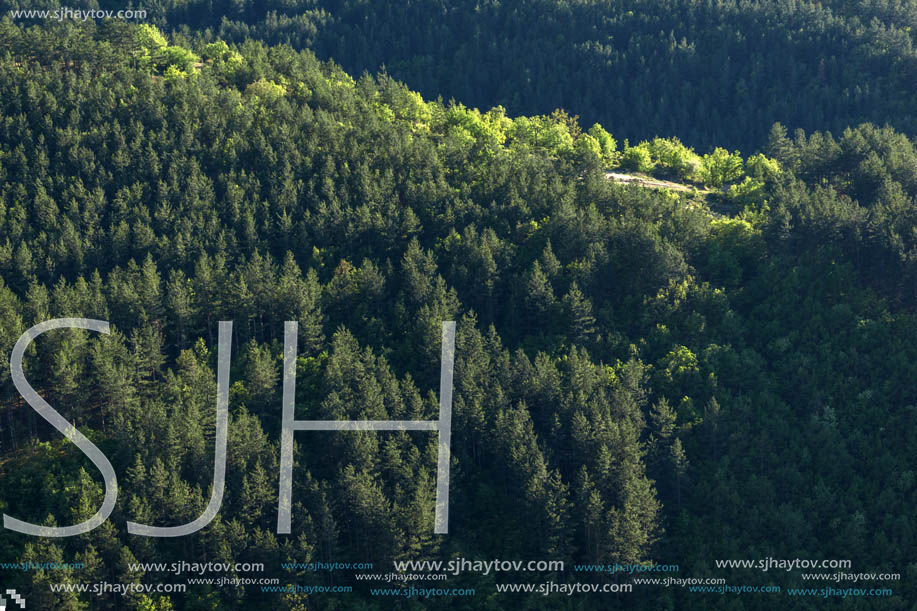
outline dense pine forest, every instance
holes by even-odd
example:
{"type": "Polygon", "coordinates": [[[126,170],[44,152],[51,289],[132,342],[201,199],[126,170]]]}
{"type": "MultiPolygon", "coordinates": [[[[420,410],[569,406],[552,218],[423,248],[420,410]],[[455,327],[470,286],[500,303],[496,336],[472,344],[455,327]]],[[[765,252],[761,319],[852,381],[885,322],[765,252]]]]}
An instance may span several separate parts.
{"type": "MultiPolygon", "coordinates": [[[[792,129],[841,131],[867,121],[917,134],[917,48],[917,3],[913,0],[480,0],[402,0],[394,3],[356,0],[158,0],[139,3],[156,25],[195,36],[200,33],[240,43],[249,38],[312,49],[320,59],[332,59],[355,76],[384,69],[429,99],[452,98],[483,109],[502,104],[511,115],[546,114],[559,107],[574,111],[590,125],[599,121],[620,138],[678,137],[695,147],[753,150],[761,146],[773,122],[782,122],[792,129]]],[[[81,4],[121,9],[124,3],[102,0],[81,4]]],[[[38,3],[4,0],[1,6],[44,6],[38,3]]]]}
{"type": "MultiPolygon", "coordinates": [[[[917,67],[909,25],[917,20],[913,3],[478,3],[398,3],[164,3],[150,23],[0,23],[0,353],[5,361],[25,329],[53,317],[85,317],[110,321],[111,335],[61,329],[44,334],[26,354],[26,375],[41,395],[106,453],[118,474],[119,501],[109,520],[89,534],[53,540],[0,531],[0,553],[10,562],[81,562],[76,571],[2,571],[3,587],[15,587],[35,609],[596,609],[911,609],[917,597],[917,477],[917,150],[913,136],[917,67]],[[689,593],[686,588],[638,587],[626,595],[495,595],[500,582],[622,582],[622,575],[571,572],[574,564],[679,564],[681,577],[728,577],[728,583],[804,587],[799,572],[716,569],[714,558],[849,558],[854,572],[900,573],[891,597],[848,600],[689,593]],[[424,432],[297,432],[291,536],[276,534],[284,320],[298,320],[297,419],[430,420],[438,414],[441,321],[456,320],[449,536],[432,534],[437,435],[424,432]],[[563,559],[568,569],[553,575],[463,574],[448,584],[476,589],[476,596],[402,600],[372,596],[353,573],[286,570],[282,562],[371,562],[383,574],[399,559],[563,559]],[[176,595],[55,593],[49,583],[147,582],[169,578],[128,569],[133,562],[261,562],[284,583],[353,586],[353,593],[324,595],[195,585],[176,595]],[[129,536],[126,521],[165,526],[190,522],[206,507],[212,485],[218,321],[233,320],[226,496],[216,520],[196,535],[173,539],[129,536]],[[681,190],[617,183],[609,172],[668,179],[681,190]]],[[[96,513],[105,489],[95,467],[22,401],[5,366],[0,369],[0,509],[7,515],[45,525],[75,524],[96,513]]]]}

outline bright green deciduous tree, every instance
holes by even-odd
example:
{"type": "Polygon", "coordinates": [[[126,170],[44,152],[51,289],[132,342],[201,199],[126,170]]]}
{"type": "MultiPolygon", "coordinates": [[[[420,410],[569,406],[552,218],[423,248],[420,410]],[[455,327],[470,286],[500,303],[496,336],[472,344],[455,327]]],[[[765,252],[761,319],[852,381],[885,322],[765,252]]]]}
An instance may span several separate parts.
{"type": "Polygon", "coordinates": [[[730,154],[727,150],[717,147],[713,152],[704,156],[701,169],[701,177],[706,184],[715,187],[721,187],[725,184],[738,180],[743,176],[743,162],[738,150],[730,154]]]}

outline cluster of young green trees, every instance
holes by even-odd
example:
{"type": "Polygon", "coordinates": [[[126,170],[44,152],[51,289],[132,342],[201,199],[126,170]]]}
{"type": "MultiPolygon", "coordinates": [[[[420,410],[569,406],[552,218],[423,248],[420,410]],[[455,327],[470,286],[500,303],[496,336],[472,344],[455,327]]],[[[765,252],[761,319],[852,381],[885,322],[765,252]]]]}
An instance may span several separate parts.
{"type": "MultiPolygon", "coordinates": [[[[425,99],[388,76],[352,78],[338,67],[287,47],[174,38],[171,44],[201,58],[186,70],[141,59],[134,30],[89,24],[28,28],[0,20],[0,351],[4,355],[28,326],[54,317],[77,316],[111,321],[111,336],[62,329],[42,335],[25,359],[32,386],[104,450],[118,474],[122,494],[110,521],[85,536],[55,541],[0,532],[0,554],[9,559],[84,562],[77,572],[5,572],[4,582],[44,609],[223,609],[389,608],[390,601],[369,596],[366,584],[341,573],[289,572],[289,583],[354,585],[354,593],[336,597],[199,586],[169,597],[56,594],[49,582],[164,581],[164,576],[128,571],[130,562],[265,562],[266,574],[284,576],[280,562],[372,562],[385,573],[393,559],[546,558],[586,564],[679,563],[682,577],[723,577],[711,559],[764,557],[849,558],[857,570],[902,573],[891,598],[858,600],[864,608],[905,609],[915,595],[913,561],[917,410],[913,306],[917,293],[915,144],[890,128],[854,127],[836,141],[827,133],[789,135],[775,125],[765,152],[745,158],[719,148],[702,157],[673,139],[621,147],[600,125],[584,131],[568,113],[512,118],[499,106],[487,112],[425,99]],[[283,323],[299,320],[297,419],[436,419],[441,320],[457,320],[449,536],[432,535],[437,438],[426,432],[297,432],[292,536],[275,535],[283,323]],[[126,520],[163,526],[185,523],[202,513],[212,480],[217,325],[219,320],[234,320],[226,497],[217,519],[198,534],[178,539],[149,539],[126,534],[126,520]],[[658,173],[715,185],[756,183],[740,217],[716,218],[682,194],[615,184],[604,176],[633,150],[646,150],[658,173]]],[[[63,525],[91,516],[103,498],[101,480],[88,461],[25,406],[0,368],[0,509],[19,519],[63,525]]],[[[735,608],[735,600],[661,587],[614,600],[632,608],[735,608]]],[[[425,607],[543,608],[559,599],[492,599],[496,574],[449,581],[479,591],[475,600],[429,599],[425,607]]],[[[586,610],[609,600],[565,596],[563,604],[586,610]]],[[[743,609],[772,609],[774,599],[745,597],[743,609]]],[[[557,581],[609,580],[621,577],[566,573],[557,581]]],[[[759,577],[790,588],[799,574],[759,577]]],[[[508,581],[545,580],[521,572],[508,581]]]]}

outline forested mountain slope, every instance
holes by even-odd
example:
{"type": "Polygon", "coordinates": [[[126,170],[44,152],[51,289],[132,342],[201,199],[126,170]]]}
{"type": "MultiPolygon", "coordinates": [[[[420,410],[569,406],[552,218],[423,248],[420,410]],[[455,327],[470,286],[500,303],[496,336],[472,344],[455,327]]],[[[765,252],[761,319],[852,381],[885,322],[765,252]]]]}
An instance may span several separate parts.
{"type": "MultiPolygon", "coordinates": [[[[558,106],[577,112],[588,125],[599,121],[621,138],[677,137],[703,150],[718,146],[754,151],[765,143],[768,127],[779,120],[791,129],[839,131],[865,121],[892,125],[910,135],[917,133],[917,56],[913,45],[917,27],[917,3],[913,0],[880,1],[742,0],[641,0],[572,2],[548,0],[406,0],[399,2],[369,2],[349,0],[166,0],[144,4],[153,23],[168,29],[190,28],[189,36],[207,28],[222,39],[240,42],[247,38],[311,49],[322,59],[332,59],[356,76],[367,70],[374,74],[382,67],[428,98],[453,98],[480,108],[502,105],[512,114],[546,114],[558,106]]],[[[101,2],[102,7],[121,9],[124,3],[101,2]]],[[[17,7],[41,6],[34,3],[5,3],[17,7]]]]}
{"type": "MultiPolygon", "coordinates": [[[[842,133],[787,137],[781,126],[755,125],[769,136],[766,155],[692,151],[675,140],[652,139],[626,147],[600,126],[582,127],[566,112],[519,117],[426,100],[388,76],[352,78],[340,68],[287,46],[168,41],[152,28],[65,24],[28,29],[0,21],[0,353],[5,354],[29,325],[63,315],[109,320],[116,330],[109,336],[68,330],[45,333],[26,358],[29,381],[111,457],[121,493],[112,519],[87,536],[50,541],[0,531],[0,549],[24,560],[79,559],[87,568],[53,578],[77,582],[151,580],[127,568],[130,562],[257,561],[279,573],[281,561],[371,562],[382,568],[401,558],[548,558],[580,563],[673,562],[689,577],[723,576],[710,559],[773,557],[847,558],[863,570],[903,574],[892,598],[858,600],[862,608],[905,609],[914,600],[917,402],[914,305],[917,301],[917,152],[906,135],[865,124],[842,133]],[[450,533],[432,535],[436,437],[424,432],[297,433],[292,535],[276,535],[282,333],[285,320],[299,320],[298,418],[335,419],[432,419],[437,411],[441,320],[457,320],[450,533]],[[169,540],[129,536],[126,520],[166,526],[193,520],[207,503],[212,470],[217,325],[234,320],[226,499],[215,522],[194,536],[169,540]],[[621,167],[717,188],[734,216],[715,221],[693,195],[608,182],[604,173],[621,167]]],[[[25,406],[2,368],[2,511],[23,520],[69,525],[93,514],[102,499],[101,479],[90,463],[25,406]]],[[[197,586],[167,600],[51,592],[44,572],[9,577],[39,609],[140,608],[216,609],[391,608],[356,582],[348,599],[197,586]]],[[[735,599],[659,587],[613,601],[631,608],[735,609],[735,599]]],[[[609,598],[517,596],[511,607],[592,609],[609,598]]],[[[480,592],[473,608],[509,608],[504,599],[486,598],[501,575],[453,579],[480,592]]],[[[735,578],[793,587],[800,575],[735,571],[735,578]]],[[[842,607],[841,600],[800,600],[795,608],[842,607]]],[[[773,609],[774,599],[748,596],[744,609],[773,609]]],[[[305,571],[289,580],[316,585],[332,577],[305,571]]],[[[423,604],[472,608],[469,601],[443,598],[423,604]]],[[[610,579],[602,575],[576,574],[578,581],[610,579]]]]}

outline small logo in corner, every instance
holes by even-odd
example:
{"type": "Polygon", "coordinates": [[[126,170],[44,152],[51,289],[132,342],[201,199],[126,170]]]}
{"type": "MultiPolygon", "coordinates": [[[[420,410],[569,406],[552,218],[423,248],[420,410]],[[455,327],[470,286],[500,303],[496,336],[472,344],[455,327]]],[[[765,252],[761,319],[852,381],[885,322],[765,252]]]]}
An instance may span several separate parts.
{"type": "MultiPolygon", "coordinates": [[[[7,589],[6,594],[10,596],[14,602],[18,604],[20,608],[25,609],[25,601],[23,597],[18,594],[15,590],[11,589],[7,589]]],[[[0,594],[0,611],[6,611],[7,607],[7,601],[5,597],[0,594]]]]}

